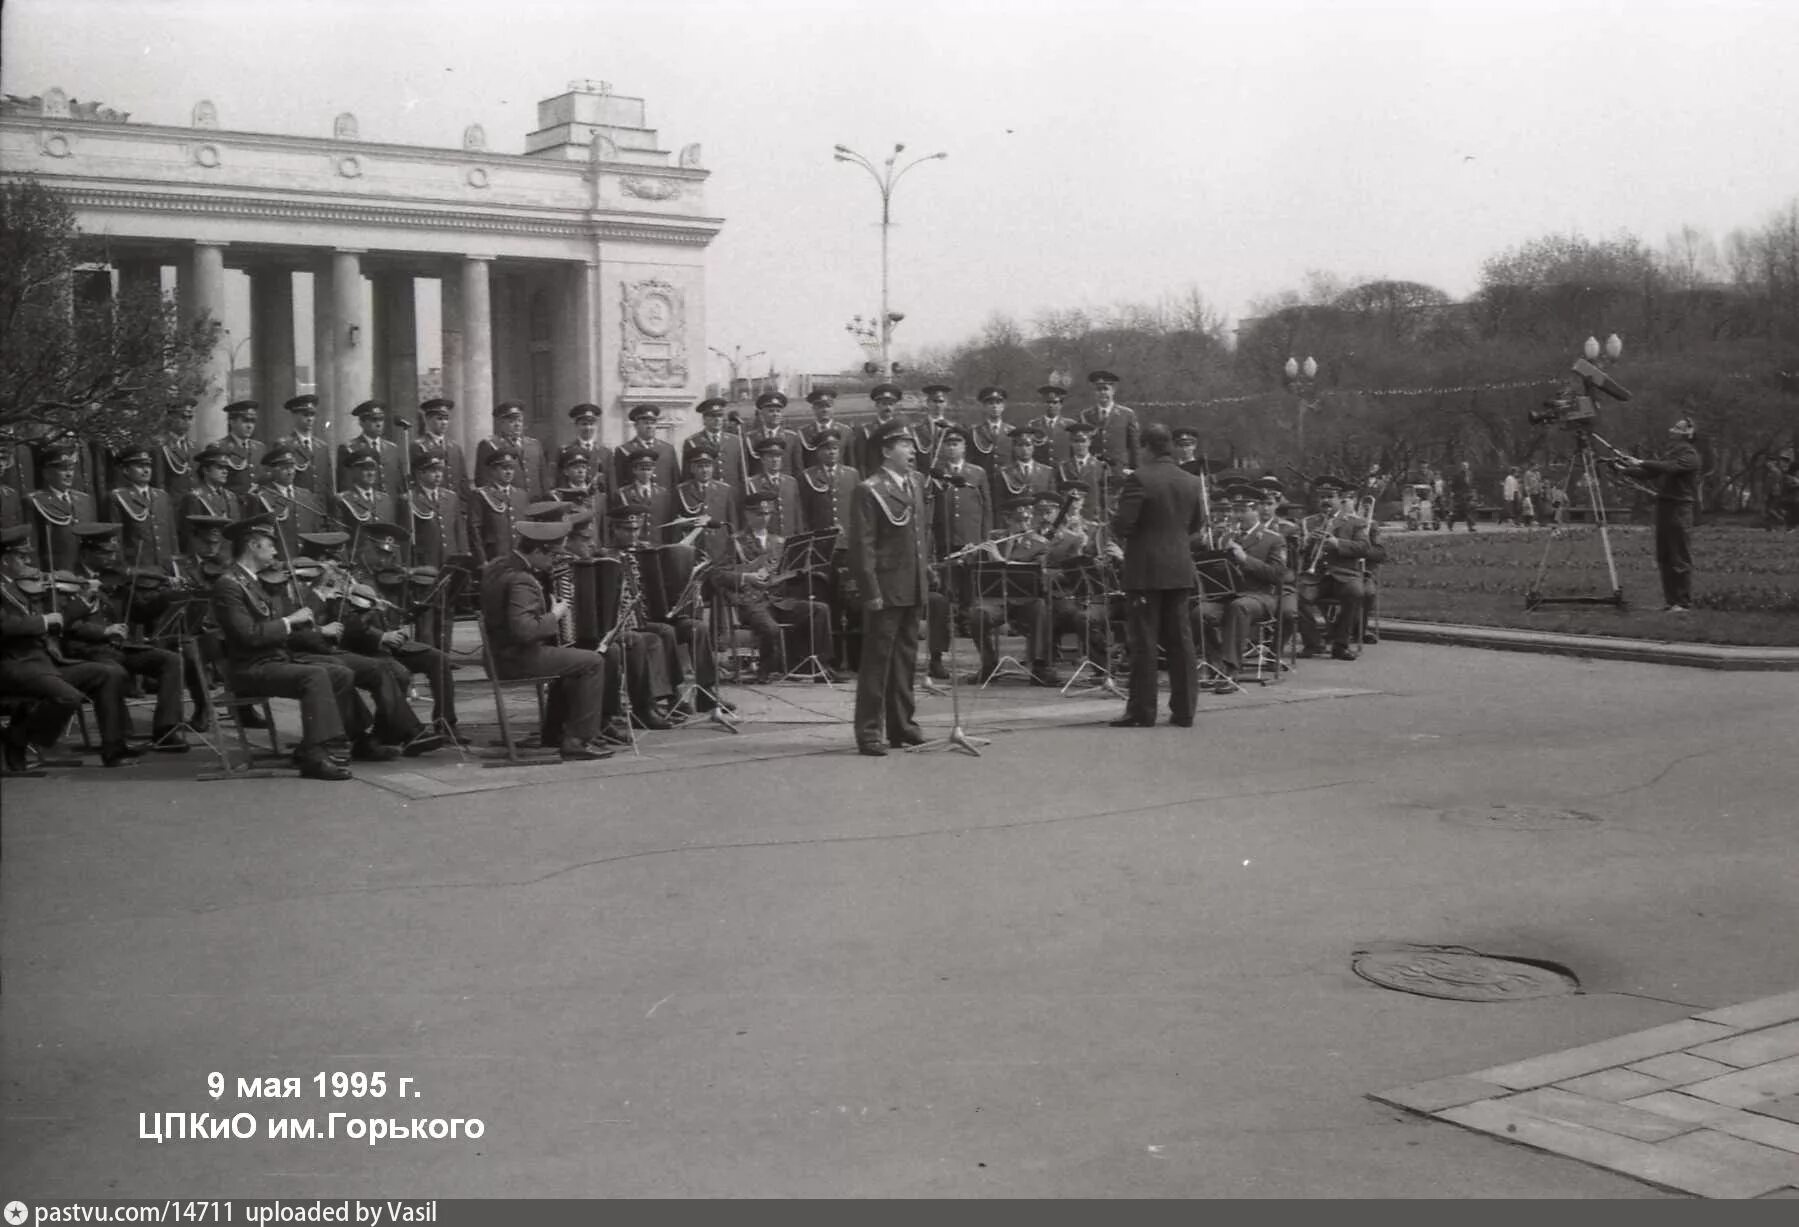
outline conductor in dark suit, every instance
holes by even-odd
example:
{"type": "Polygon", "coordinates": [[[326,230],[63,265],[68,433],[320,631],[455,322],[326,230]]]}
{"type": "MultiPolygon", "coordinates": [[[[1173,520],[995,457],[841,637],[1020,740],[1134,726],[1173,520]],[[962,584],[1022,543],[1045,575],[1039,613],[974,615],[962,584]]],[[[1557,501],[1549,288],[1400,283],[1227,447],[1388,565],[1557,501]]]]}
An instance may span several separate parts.
{"type": "Polygon", "coordinates": [[[880,464],[856,489],[850,519],[850,569],[863,600],[863,644],[857,681],[854,726],[859,753],[884,757],[883,724],[887,742],[899,749],[925,741],[916,723],[913,684],[920,616],[928,597],[927,558],[929,530],[924,494],[924,478],[911,469],[916,440],[906,425],[895,418],[867,437],[870,450],[881,457],[880,464]]]}
{"type": "Polygon", "coordinates": [[[1111,722],[1113,727],[1150,727],[1155,724],[1157,687],[1156,666],[1158,644],[1166,653],[1169,671],[1171,724],[1190,728],[1196,701],[1196,665],[1188,606],[1197,584],[1189,543],[1203,526],[1200,479],[1180,469],[1173,458],[1170,429],[1157,423],[1143,430],[1141,440],[1146,463],[1125,479],[1111,524],[1114,537],[1123,543],[1122,584],[1127,596],[1127,631],[1131,660],[1129,696],[1124,717],[1111,722]]]}

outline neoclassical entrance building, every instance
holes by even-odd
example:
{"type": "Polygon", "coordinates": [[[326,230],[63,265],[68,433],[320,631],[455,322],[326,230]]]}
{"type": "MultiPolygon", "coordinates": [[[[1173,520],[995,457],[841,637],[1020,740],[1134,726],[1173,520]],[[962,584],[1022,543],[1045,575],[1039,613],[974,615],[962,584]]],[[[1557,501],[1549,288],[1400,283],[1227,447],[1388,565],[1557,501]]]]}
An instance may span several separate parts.
{"type": "MultiPolygon", "coordinates": [[[[349,409],[374,396],[409,418],[419,402],[418,278],[436,281],[441,295],[443,392],[459,404],[451,427],[471,458],[498,399],[524,403],[529,432],[547,441],[572,436],[566,409],[583,401],[602,406],[606,441],[624,438],[629,405],[656,402],[675,423],[699,397],[706,373],[704,253],[723,222],[706,214],[699,145],[667,152],[646,122],[644,100],[613,94],[604,83],[580,82],[538,105],[538,125],[520,154],[495,152],[478,124],[465,129],[460,150],[362,140],[354,114],[337,114],[324,137],[234,131],[210,101],[195,104],[190,128],[128,122],[120,113],[70,101],[59,89],[28,101],[10,100],[0,118],[0,164],[10,173],[29,172],[68,195],[84,233],[103,237],[120,282],[163,285],[170,266],[183,312],[223,319],[226,269],[243,269],[250,281],[251,359],[266,439],[289,429],[281,404],[296,393],[295,273],[313,276],[311,369],[327,433],[340,440],[356,433],[349,409]]],[[[222,436],[228,365],[236,356],[215,351],[215,388],[196,417],[197,440],[222,436]]]]}

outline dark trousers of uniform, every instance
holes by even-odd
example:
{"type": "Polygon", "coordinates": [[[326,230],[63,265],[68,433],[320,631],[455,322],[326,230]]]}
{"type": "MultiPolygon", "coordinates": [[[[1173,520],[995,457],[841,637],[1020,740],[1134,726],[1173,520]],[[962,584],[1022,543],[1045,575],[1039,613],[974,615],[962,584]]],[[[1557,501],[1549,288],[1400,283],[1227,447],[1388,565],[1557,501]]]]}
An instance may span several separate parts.
{"type": "Polygon", "coordinates": [[[1655,510],[1655,539],[1656,561],[1660,573],[1665,601],[1671,605],[1690,606],[1692,566],[1690,535],[1693,522],[1693,504],[1658,501],[1655,510]]]}
{"type": "Polygon", "coordinates": [[[335,659],[351,670],[357,688],[369,695],[374,711],[371,739],[382,744],[404,744],[420,733],[424,727],[406,698],[411,676],[405,666],[390,656],[369,656],[341,651],[333,655],[335,659]]]}
{"type": "Polygon", "coordinates": [[[1065,635],[1075,635],[1081,644],[1085,658],[1103,666],[1108,665],[1109,628],[1106,603],[1103,599],[1093,600],[1080,600],[1068,597],[1055,597],[1051,603],[1052,644],[1065,635]]]}
{"type": "Polygon", "coordinates": [[[146,688],[153,686],[156,702],[152,725],[153,731],[157,736],[183,724],[184,659],[179,653],[151,646],[127,645],[120,649],[121,663],[129,674],[144,679],[146,688]]]}
{"type": "Polygon", "coordinates": [[[455,705],[454,684],[448,656],[435,648],[428,646],[389,648],[392,658],[408,671],[408,677],[415,674],[425,676],[433,700],[432,717],[434,725],[440,721],[453,728],[458,722],[455,705]]]}
{"type": "Polygon", "coordinates": [[[952,632],[951,605],[948,595],[940,591],[929,592],[927,607],[927,640],[928,650],[933,659],[948,651],[952,632]]]}
{"type": "Polygon", "coordinates": [[[126,730],[125,693],[130,680],[121,664],[103,661],[54,662],[42,659],[0,662],[0,694],[39,700],[16,715],[5,733],[8,744],[21,747],[28,743],[44,748],[54,745],[85,698],[92,700],[103,748],[123,745],[126,730]]]}
{"type": "Polygon", "coordinates": [[[1053,626],[1047,600],[1040,598],[1005,602],[1003,606],[998,602],[980,601],[973,606],[971,613],[971,630],[980,652],[980,667],[983,674],[991,670],[998,660],[997,644],[998,630],[1002,623],[1008,623],[1024,638],[1028,664],[1048,664],[1053,654],[1053,626]]]}
{"type": "Polygon", "coordinates": [[[313,661],[273,660],[231,667],[230,678],[234,695],[243,700],[271,697],[298,699],[302,718],[301,756],[309,758],[323,754],[326,743],[345,741],[349,730],[344,717],[355,706],[359,706],[351,670],[321,658],[313,661]]]}
{"type": "Polygon", "coordinates": [[[1129,694],[1125,715],[1144,723],[1154,723],[1157,706],[1157,650],[1159,645],[1167,658],[1170,686],[1170,713],[1176,718],[1191,720],[1196,706],[1196,662],[1189,608],[1194,589],[1137,589],[1127,592],[1127,637],[1131,656],[1129,694]]]}
{"type": "Polygon", "coordinates": [[[589,742],[601,734],[606,694],[604,656],[594,651],[569,647],[538,645],[495,652],[495,664],[500,680],[525,677],[553,677],[557,679],[549,688],[540,739],[545,747],[559,747],[564,741],[589,742]]]}
{"type": "Polygon", "coordinates": [[[716,661],[709,623],[696,618],[682,617],[671,622],[676,641],[686,658],[681,664],[683,679],[690,679],[697,688],[693,696],[693,706],[696,711],[710,711],[716,704],[701,690],[716,696],[719,689],[716,661]]]}
{"type": "Polygon", "coordinates": [[[819,601],[782,599],[777,604],[749,603],[736,606],[739,623],[757,636],[762,674],[782,674],[799,665],[806,657],[816,655],[820,661],[830,663],[834,645],[828,606],[819,601]],[[777,613],[789,623],[785,628],[777,618],[777,613]]]}
{"type": "Polygon", "coordinates": [[[662,626],[670,634],[667,640],[655,629],[619,631],[608,651],[610,664],[621,684],[606,695],[605,716],[609,718],[624,714],[619,696],[627,697],[635,714],[650,711],[657,703],[674,698],[672,628],[662,626]]]}
{"type": "Polygon", "coordinates": [[[884,727],[888,741],[909,741],[922,736],[915,720],[914,678],[920,607],[913,605],[863,612],[863,649],[857,679],[854,725],[857,744],[880,744],[884,727]]]}
{"type": "MultiPolygon", "coordinates": [[[[333,671],[333,683],[341,682],[340,673],[351,680],[346,694],[333,686],[340,699],[338,704],[340,720],[345,736],[353,741],[366,739],[380,742],[392,732],[383,723],[379,714],[371,711],[361,694],[362,690],[380,691],[393,684],[392,676],[370,658],[339,652],[290,652],[296,662],[323,666],[333,671]]],[[[404,700],[404,690],[400,688],[400,701],[404,700]]]]}
{"type": "Polygon", "coordinates": [[[1243,652],[1256,624],[1269,618],[1276,608],[1276,599],[1273,593],[1240,593],[1224,603],[1202,598],[1193,606],[1192,621],[1195,637],[1200,643],[1204,659],[1215,665],[1221,664],[1234,673],[1243,668],[1243,652]]]}

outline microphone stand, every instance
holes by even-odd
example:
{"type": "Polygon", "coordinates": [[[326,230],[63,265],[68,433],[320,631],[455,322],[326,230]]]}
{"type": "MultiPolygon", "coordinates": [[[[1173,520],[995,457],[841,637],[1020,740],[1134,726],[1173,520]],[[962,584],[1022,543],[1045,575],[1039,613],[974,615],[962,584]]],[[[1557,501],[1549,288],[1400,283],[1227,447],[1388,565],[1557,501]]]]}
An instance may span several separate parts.
{"type": "MultiPolygon", "coordinates": [[[[950,695],[952,702],[952,728],[946,736],[928,740],[918,745],[907,747],[907,753],[924,753],[955,750],[976,757],[981,757],[980,748],[991,744],[990,739],[970,736],[962,726],[959,667],[955,645],[953,604],[949,614],[950,695]]],[[[979,546],[987,543],[979,542],[945,556],[938,565],[944,567],[944,585],[948,588],[950,577],[948,564],[968,556],[979,546]]]]}

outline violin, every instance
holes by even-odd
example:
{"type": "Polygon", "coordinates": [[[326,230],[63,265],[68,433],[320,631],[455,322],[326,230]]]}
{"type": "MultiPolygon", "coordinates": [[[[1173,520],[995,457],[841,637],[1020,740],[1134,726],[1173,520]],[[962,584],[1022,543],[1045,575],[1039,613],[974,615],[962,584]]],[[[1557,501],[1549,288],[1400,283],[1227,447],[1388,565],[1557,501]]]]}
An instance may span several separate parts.
{"type": "Polygon", "coordinates": [[[25,573],[15,579],[15,584],[23,594],[34,597],[46,595],[54,589],[55,595],[78,597],[89,600],[98,592],[100,580],[80,577],[69,571],[56,571],[47,577],[42,571],[34,570],[25,573]]]}
{"type": "Polygon", "coordinates": [[[103,569],[100,579],[103,585],[113,587],[130,585],[144,591],[158,591],[173,584],[173,578],[163,571],[152,567],[121,566],[103,569]]]}

